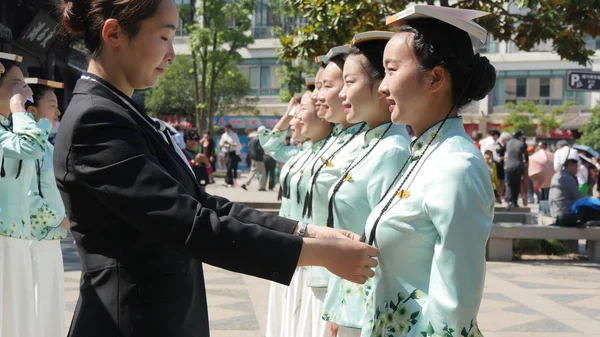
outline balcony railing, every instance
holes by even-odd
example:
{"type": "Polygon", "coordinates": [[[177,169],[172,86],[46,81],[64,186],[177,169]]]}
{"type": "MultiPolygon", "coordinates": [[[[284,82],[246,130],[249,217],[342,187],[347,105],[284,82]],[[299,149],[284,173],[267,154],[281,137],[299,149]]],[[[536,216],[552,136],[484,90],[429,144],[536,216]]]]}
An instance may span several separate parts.
{"type": "Polygon", "coordinates": [[[272,27],[254,27],[253,30],[253,35],[255,39],[266,39],[273,38],[272,29],[272,27]]]}

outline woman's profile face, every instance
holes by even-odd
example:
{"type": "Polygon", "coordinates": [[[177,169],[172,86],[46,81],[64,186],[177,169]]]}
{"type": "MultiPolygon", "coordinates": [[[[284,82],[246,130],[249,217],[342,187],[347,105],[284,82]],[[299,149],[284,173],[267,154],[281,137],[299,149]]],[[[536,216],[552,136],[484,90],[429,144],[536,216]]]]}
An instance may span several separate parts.
{"type": "Polygon", "coordinates": [[[419,116],[419,112],[425,111],[427,106],[427,100],[426,89],[422,80],[423,76],[418,71],[419,63],[412,49],[413,39],[413,34],[403,32],[395,35],[387,44],[384,53],[384,66],[386,71],[386,75],[379,87],[379,92],[386,96],[386,102],[390,105],[391,119],[393,123],[411,125],[424,116],[419,116]]]}
{"type": "Polygon", "coordinates": [[[323,108],[322,110],[321,102],[319,99],[320,92],[322,88],[322,78],[323,68],[319,68],[319,69],[315,77],[315,88],[313,92],[311,97],[314,102],[318,117],[321,118],[325,118],[323,108]]]}
{"type": "Polygon", "coordinates": [[[175,59],[175,55],[173,47],[173,40],[178,24],[178,10],[173,0],[162,0],[155,14],[151,17],[141,22],[139,31],[131,40],[116,47],[115,57],[117,58],[116,62],[121,62],[120,67],[130,85],[136,89],[148,88],[156,85],[160,76],[165,72],[169,62],[171,62],[175,59]]]}
{"type": "Polygon", "coordinates": [[[323,86],[321,90],[319,100],[321,101],[321,105],[324,112],[324,118],[329,122],[337,124],[345,122],[346,120],[342,104],[342,99],[338,96],[343,86],[342,69],[334,62],[330,62],[323,71],[321,77],[323,86]]]}
{"type": "Polygon", "coordinates": [[[46,90],[43,96],[35,102],[35,110],[34,115],[36,121],[43,117],[51,116],[50,119],[52,123],[53,129],[59,121],[59,117],[61,113],[58,107],[58,100],[56,95],[53,90],[46,90]]]}
{"type": "Polygon", "coordinates": [[[301,100],[300,107],[300,112],[298,116],[299,121],[299,125],[301,129],[300,133],[302,137],[309,138],[313,138],[315,131],[317,131],[321,122],[321,121],[317,115],[315,106],[314,102],[309,95],[304,94],[301,100]]]}
{"type": "Polygon", "coordinates": [[[357,123],[367,121],[369,118],[368,113],[373,113],[375,108],[382,105],[376,101],[385,98],[377,92],[379,85],[381,81],[379,80],[372,82],[361,63],[361,55],[350,55],[345,62],[343,74],[344,85],[340,93],[340,97],[343,101],[344,112],[346,116],[347,121],[351,123],[357,123]]]}

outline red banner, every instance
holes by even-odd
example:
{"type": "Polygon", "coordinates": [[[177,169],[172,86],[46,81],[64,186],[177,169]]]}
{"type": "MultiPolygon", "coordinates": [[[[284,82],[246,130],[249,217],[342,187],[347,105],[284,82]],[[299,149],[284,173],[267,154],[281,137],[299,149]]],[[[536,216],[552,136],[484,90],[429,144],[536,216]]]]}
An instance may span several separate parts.
{"type": "Polygon", "coordinates": [[[464,128],[467,134],[470,136],[473,131],[479,131],[479,124],[471,123],[469,124],[465,123],[464,126],[464,128]]]}

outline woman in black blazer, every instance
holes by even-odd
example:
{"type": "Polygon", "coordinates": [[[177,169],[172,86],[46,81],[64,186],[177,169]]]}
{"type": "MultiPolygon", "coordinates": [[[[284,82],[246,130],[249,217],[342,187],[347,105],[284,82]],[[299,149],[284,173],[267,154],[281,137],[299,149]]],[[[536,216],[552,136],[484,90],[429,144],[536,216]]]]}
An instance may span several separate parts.
{"type": "Polygon", "coordinates": [[[68,32],[84,35],[84,41],[92,56],[88,70],[77,83],[72,100],[64,115],[56,142],[54,158],[55,176],[72,225],[71,229],[81,257],[82,275],[80,294],[69,336],[167,336],[188,337],[209,335],[202,262],[286,284],[290,281],[296,265],[322,265],[343,277],[362,283],[374,274],[370,267],[376,266],[376,249],[348,239],[350,234],[328,231],[263,213],[202,191],[178,147],[173,145],[165,129],[140,111],[130,98],[134,89],[154,86],[169,62],[175,58],[172,43],[178,22],[177,8],[172,0],[62,0],[63,23],[68,32]],[[318,238],[340,238],[327,240],[318,238]]]}

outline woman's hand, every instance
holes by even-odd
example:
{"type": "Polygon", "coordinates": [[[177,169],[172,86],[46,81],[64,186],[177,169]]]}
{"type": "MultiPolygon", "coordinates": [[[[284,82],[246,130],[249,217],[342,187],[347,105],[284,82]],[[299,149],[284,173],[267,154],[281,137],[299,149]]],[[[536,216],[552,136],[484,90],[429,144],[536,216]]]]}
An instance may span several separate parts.
{"type": "Polygon", "coordinates": [[[335,337],[337,337],[339,329],[339,325],[338,325],[334,323],[329,323],[330,332],[330,336],[335,337]]]}
{"type": "Polygon", "coordinates": [[[26,111],[25,107],[25,103],[29,97],[33,95],[31,88],[24,82],[19,82],[13,86],[11,91],[10,106],[11,112],[24,112],[26,111]]]}
{"type": "Polygon", "coordinates": [[[304,238],[304,242],[298,263],[298,266],[321,266],[326,268],[331,272],[336,275],[347,280],[360,284],[364,284],[368,278],[374,277],[375,273],[371,268],[377,267],[378,263],[375,258],[378,254],[378,249],[372,246],[346,238],[340,239],[320,239],[304,238]]]}
{"type": "Polygon", "coordinates": [[[274,132],[280,131],[287,130],[288,127],[294,116],[289,114],[294,108],[299,109],[299,103],[296,97],[292,97],[292,99],[290,99],[286,113],[284,114],[277,124],[273,129],[274,132]]]}
{"type": "Polygon", "coordinates": [[[68,231],[70,231],[70,223],[67,217],[66,216],[60,224],[60,226],[64,228],[68,231]]]}

